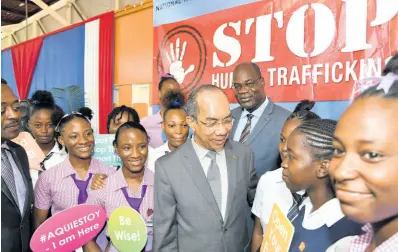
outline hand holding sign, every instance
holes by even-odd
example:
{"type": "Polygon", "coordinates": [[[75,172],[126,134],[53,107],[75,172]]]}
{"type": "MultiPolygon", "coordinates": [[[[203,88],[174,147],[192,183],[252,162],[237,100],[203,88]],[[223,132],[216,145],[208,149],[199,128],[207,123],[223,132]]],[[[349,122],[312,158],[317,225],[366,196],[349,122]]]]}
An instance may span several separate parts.
{"type": "Polygon", "coordinates": [[[63,211],[53,216],[45,222],[36,230],[31,239],[30,246],[33,251],[43,252],[48,251],[73,251],[81,247],[91,240],[100,232],[106,221],[106,213],[100,206],[88,205],[79,205],[63,211]]]}
{"type": "Polygon", "coordinates": [[[43,152],[38,145],[32,136],[29,132],[21,132],[18,136],[18,137],[12,140],[14,142],[22,146],[25,150],[27,154],[29,162],[29,167],[30,169],[34,169],[39,171],[41,170],[40,165],[40,163],[45,157],[43,152]]]}
{"type": "Polygon", "coordinates": [[[261,247],[260,252],[288,252],[290,247],[291,242],[294,234],[294,227],[287,217],[283,213],[280,209],[277,204],[274,204],[268,224],[261,247]]]}
{"type": "Polygon", "coordinates": [[[112,212],[109,219],[108,224],[108,235],[110,236],[112,243],[119,251],[123,252],[136,251],[140,251],[144,248],[147,241],[147,229],[144,221],[141,215],[136,211],[130,207],[120,207],[112,212]]]}

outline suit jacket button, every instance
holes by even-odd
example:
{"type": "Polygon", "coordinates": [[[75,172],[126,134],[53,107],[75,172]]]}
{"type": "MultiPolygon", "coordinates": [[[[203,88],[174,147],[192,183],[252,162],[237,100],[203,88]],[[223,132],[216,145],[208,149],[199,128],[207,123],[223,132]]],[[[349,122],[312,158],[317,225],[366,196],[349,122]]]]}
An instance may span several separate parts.
{"type": "Polygon", "coordinates": [[[227,228],[224,228],[223,231],[226,232],[227,230],[227,228]]]}

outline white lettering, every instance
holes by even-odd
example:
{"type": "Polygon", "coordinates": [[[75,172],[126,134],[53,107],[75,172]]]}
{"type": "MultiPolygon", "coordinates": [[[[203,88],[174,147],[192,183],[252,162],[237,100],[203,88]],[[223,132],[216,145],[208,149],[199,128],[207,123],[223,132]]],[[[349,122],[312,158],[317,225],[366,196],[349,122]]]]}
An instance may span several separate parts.
{"type": "MultiPolygon", "coordinates": [[[[315,27],[314,48],[313,52],[309,53],[309,56],[312,57],[316,56],[324,52],[330,45],[335,35],[335,20],[333,14],[329,8],[323,4],[314,3],[310,5],[313,9],[315,16],[315,27]]],[[[290,50],[296,55],[304,58],[308,56],[307,52],[305,52],[304,29],[304,24],[305,12],[308,11],[309,5],[304,5],[294,12],[288,23],[286,32],[286,36],[287,44],[290,50]]]]}
{"type": "Polygon", "coordinates": [[[390,20],[397,14],[398,10],[398,1],[384,0],[377,0],[376,5],[376,16],[375,20],[372,21],[370,25],[375,26],[383,24],[389,21],[390,20]]]}
{"type": "Polygon", "coordinates": [[[346,34],[345,32],[346,39],[346,43],[345,47],[340,51],[344,52],[350,52],[368,49],[371,48],[371,45],[366,43],[367,19],[367,0],[341,0],[346,3],[346,34]]]}
{"type": "MultiPolygon", "coordinates": [[[[235,64],[238,60],[241,54],[241,46],[239,41],[235,38],[225,35],[224,30],[227,26],[227,22],[218,28],[214,34],[213,41],[214,46],[219,50],[226,53],[230,55],[230,60],[225,64],[220,61],[218,57],[216,52],[213,53],[213,68],[218,66],[223,67],[227,67],[235,64]]],[[[236,35],[239,36],[240,34],[240,29],[241,21],[236,22],[230,22],[228,25],[234,29],[236,35]]]]}

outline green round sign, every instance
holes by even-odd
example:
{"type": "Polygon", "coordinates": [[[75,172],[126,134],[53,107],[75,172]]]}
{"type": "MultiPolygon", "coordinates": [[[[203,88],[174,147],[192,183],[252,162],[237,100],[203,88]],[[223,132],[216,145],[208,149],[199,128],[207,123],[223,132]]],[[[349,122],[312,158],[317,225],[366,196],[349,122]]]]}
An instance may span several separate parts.
{"type": "Polygon", "coordinates": [[[142,250],[145,246],[147,241],[147,228],[144,220],[138,212],[132,208],[128,207],[120,207],[112,212],[108,221],[108,235],[110,236],[113,246],[117,249],[122,252],[138,252],[142,250]]]}

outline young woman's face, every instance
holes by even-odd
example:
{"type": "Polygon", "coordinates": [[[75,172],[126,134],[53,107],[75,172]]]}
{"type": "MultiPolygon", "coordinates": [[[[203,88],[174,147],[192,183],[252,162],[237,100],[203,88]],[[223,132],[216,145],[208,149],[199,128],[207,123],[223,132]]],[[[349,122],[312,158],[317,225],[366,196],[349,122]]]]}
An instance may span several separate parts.
{"type": "Polygon", "coordinates": [[[124,167],[125,167],[130,171],[134,173],[139,173],[144,169],[146,161],[148,154],[148,141],[147,137],[141,130],[133,128],[127,128],[120,131],[118,136],[117,143],[114,147],[122,162],[124,167]]]}
{"type": "Polygon", "coordinates": [[[186,115],[183,109],[173,109],[173,110],[169,110],[166,115],[163,122],[163,129],[169,142],[173,147],[177,148],[186,142],[187,137],[189,132],[189,127],[186,121],[186,115]]]}
{"type": "Polygon", "coordinates": [[[343,115],[339,121],[336,128],[334,145],[335,149],[330,167],[331,176],[335,186],[337,196],[340,201],[343,212],[352,219],[361,223],[375,223],[398,214],[398,141],[398,101],[375,97],[361,99],[353,103],[343,115]]]}
{"type": "Polygon", "coordinates": [[[133,116],[129,113],[125,111],[122,113],[120,113],[115,116],[114,120],[112,120],[110,121],[109,130],[109,134],[115,134],[118,128],[125,123],[129,121],[133,121],[133,116]]]}
{"type": "Polygon", "coordinates": [[[293,192],[304,190],[309,188],[316,183],[317,177],[317,169],[320,165],[320,161],[314,160],[313,155],[311,148],[307,143],[307,139],[305,135],[300,131],[296,128],[290,135],[287,141],[287,154],[286,158],[282,162],[283,173],[282,177],[286,184],[289,189],[293,192]]]}
{"type": "Polygon", "coordinates": [[[278,147],[281,158],[283,161],[287,156],[287,148],[286,146],[287,140],[289,136],[295,128],[297,128],[301,123],[302,125],[302,120],[295,118],[294,118],[286,121],[282,129],[280,136],[280,142],[278,147]]]}
{"type": "Polygon", "coordinates": [[[33,136],[36,140],[37,143],[42,144],[47,144],[54,140],[54,137],[55,127],[52,122],[51,117],[51,111],[47,109],[42,109],[37,111],[31,116],[31,117],[29,121],[29,127],[33,136]]]}
{"type": "Polygon", "coordinates": [[[66,147],[70,156],[73,156],[78,158],[83,159],[91,158],[93,151],[95,142],[94,137],[93,131],[89,122],[82,118],[74,118],[67,122],[63,129],[59,138],[59,142],[66,147]]]}

